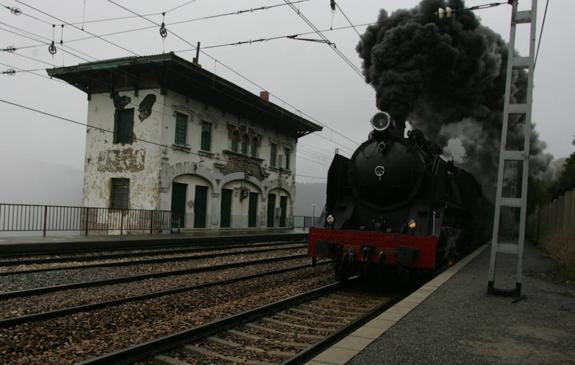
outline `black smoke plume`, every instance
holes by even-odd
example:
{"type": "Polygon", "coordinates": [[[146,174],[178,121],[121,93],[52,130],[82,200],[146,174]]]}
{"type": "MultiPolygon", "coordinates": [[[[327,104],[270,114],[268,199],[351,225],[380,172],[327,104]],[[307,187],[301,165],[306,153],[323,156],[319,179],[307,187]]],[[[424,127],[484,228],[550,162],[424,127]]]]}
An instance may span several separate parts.
{"type": "MultiPolygon", "coordinates": [[[[356,49],[363,60],[365,80],[375,88],[378,108],[388,112],[395,120],[400,122],[408,120],[413,127],[421,130],[427,138],[439,144],[447,155],[478,178],[487,190],[493,192],[496,180],[505,88],[507,53],[507,45],[499,35],[481,24],[473,11],[465,10],[464,0],[423,0],[418,6],[408,10],[398,10],[389,15],[385,10],[381,10],[376,24],[368,27],[356,49]],[[448,6],[456,11],[450,18],[438,18],[437,10],[448,6]]],[[[530,175],[540,177],[546,172],[552,156],[543,153],[546,146],[544,142],[540,141],[536,132],[532,130],[531,141],[530,175]]],[[[514,71],[511,102],[524,102],[526,98],[527,76],[524,71],[514,71]]],[[[510,118],[508,149],[522,149],[522,119],[510,118]]]]}

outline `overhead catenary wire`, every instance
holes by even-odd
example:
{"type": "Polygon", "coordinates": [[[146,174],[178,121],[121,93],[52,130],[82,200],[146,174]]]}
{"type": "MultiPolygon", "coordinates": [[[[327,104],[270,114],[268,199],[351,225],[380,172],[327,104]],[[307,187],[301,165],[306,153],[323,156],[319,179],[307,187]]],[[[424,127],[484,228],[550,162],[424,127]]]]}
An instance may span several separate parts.
{"type": "Polygon", "coordinates": [[[342,14],[351,26],[361,40],[361,35],[354,24],[353,23],[350,19],[345,13],[338,3],[334,1],[335,5],[337,8],[342,14]]]}
{"type": "MultiPolygon", "coordinates": [[[[261,90],[265,90],[267,89],[253,81],[229,66],[212,56],[206,52],[200,49],[201,53],[214,60],[227,69],[251,84],[257,87],[261,90]]],[[[157,26],[160,26],[160,24],[139,14],[136,12],[112,0],[106,0],[109,2],[133,14],[138,15],[143,19],[157,26]]],[[[331,130],[335,133],[343,137],[356,145],[360,144],[341,133],[337,131],[332,128],[327,126],[320,122],[319,124],[331,130]]],[[[171,34],[185,43],[189,45],[195,49],[196,45],[193,44],[184,38],[178,35],[176,32],[172,31],[171,34]]],[[[301,111],[290,104],[284,101],[270,92],[270,95],[274,96],[277,99],[285,103],[297,111],[301,111]]],[[[311,119],[313,120],[317,122],[317,120],[311,119]]]]}
{"type": "Polygon", "coordinates": [[[324,41],[361,79],[364,80],[364,76],[357,66],[338,49],[334,45],[334,43],[329,40],[300,10],[288,0],[284,0],[285,3],[289,5],[296,14],[324,41]]]}
{"type": "MultiPolygon", "coordinates": [[[[91,125],[69,118],[58,115],[38,109],[28,106],[0,98],[0,102],[16,107],[57,119],[73,124],[79,125],[91,129],[97,130],[105,133],[109,133],[113,135],[115,131],[91,125]]],[[[134,141],[148,144],[167,149],[178,150],[177,148],[169,145],[156,142],[134,136],[132,138],[133,142],[134,141]]],[[[191,151],[187,152],[196,156],[205,157],[202,154],[191,151]]],[[[299,176],[296,173],[295,176],[299,176]]]]}
{"type": "MultiPolygon", "coordinates": [[[[274,94],[270,93],[270,95],[287,105],[296,111],[317,123],[339,135],[345,139],[355,144],[354,148],[360,144],[332,128],[320,122],[306,113],[274,94]]],[[[231,67],[218,60],[204,51],[201,53],[217,62],[225,68],[261,90],[267,89],[251,80],[231,67]]],[[[65,24],[70,25],[76,29],[82,31],[81,29],[74,25],[46,12],[31,6],[20,0],[15,0],[18,2],[49,17],[51,17],[65,24]]],[[[100,35],[93,34],[84,30],[84,31],[92,36],[103,40],[117,47],[128,51],[133,54],[138,55],[134,52],[105,39],[100,35]]],[[[340,145],[342,147],[347,149],[347,147],[336,142],[331,139],[321,135],[322,134],[316,134],[316,136],[332,143],[340,145]]],[[[139,14],[124,7],[128,11],[143,18],[148,21],[157,26],[159,26],[159,24],[151,20],[146,18],[139,14]]],[[[172,34],[189,45],[195,47],[193,44],[181,37],[174,32],[172,34]]],[[[110,2],[114,2],[109,0],[110,2]]]]}
{"type": "Polygon", "coordinates": [[[92,33],[84,29],[82,29],[53,15],[51,15],[44,11],[30,5],[20,0],[15,0],[16,2],[32,9],[40,13],[53,18],[64,24],[71,26],[79,31],[84,32],[103,41],[134,55],[139,57],[139,54],[130,50],[129,49],[118,44],[108,40],[98,35],[92,33]]]}
{"type": "MultiPolygon", "coordinates": [[[[294,33],[263,38],[254,39],[211,45],[203,46],[202,49],[211,49],[224,47],[231,46],[235,46],[258,43],[276,40],[285,39],[298,39],[294,37],[312,34],[316,32],[312,31],[310,32],[294,33]]],[[[350,29],[354,27],[371,25],[374,23],[362,23],[362,24],[332,28],[321,29],[322,32],[329,32],[333,31],[350,29]]],[[[182,49],[174,51],[175,53],[179,53],[195,51],[195,49],[182,49]]]]}
{"type": "Polygon", "coordinates": [[[546,2],[543,19],[538,41],[537,47],[536,54],[533,67],[533,71],[535,71],[536,66],[541,45],[543,34],[544,29],[547,15],[549,3],[549,0],[546,1],[546,2]]]}
{"type": "MultiPolygon", "coordinates": [[[[0,30],[9,33],[28,39],[43,42],[44,45],[50,45],[51,43],[48,39],[34,33],[28,31],[24,31],[19,28],[6,23],[0,22],[1,25],[5,25],[15,29],[15,31],[0,27],[0,30]],[[42,38],[46,39],[46,41],[42,41],[42,38]]],[[[69,49],[62,49],[62,51],[75,57],[81,60],[86,62],[90,61],[88,58],[77,55],[76,53],[84,54],[84,55],[93,59],[94,58],[76,49],[71,47],[66,47],[69,49]],[[75,52],[71,52],[71,50],[75,52]]],[[[12,54],[17,54],[16,52],[22,48],[7,48],[6,51],[12,54]]],[[[49,65],[52,66],[52,64],[49,65]]]]}

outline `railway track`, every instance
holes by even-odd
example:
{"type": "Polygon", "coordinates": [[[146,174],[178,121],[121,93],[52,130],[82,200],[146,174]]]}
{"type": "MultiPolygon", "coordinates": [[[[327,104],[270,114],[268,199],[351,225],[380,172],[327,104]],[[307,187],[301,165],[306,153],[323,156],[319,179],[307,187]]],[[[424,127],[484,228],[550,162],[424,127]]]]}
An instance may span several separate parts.
{"type": "MultiPolygon", "coordinates": [[[[36,313],[28,314],[15,317],[0,319],[0,328],[50,319],[69,315],[77,313],[90,311],[113,306],[165,296],[177,294],[217,286],[221,286],[248,280],[251,280],[267,276],[271,276],[304,269],[309,268],[310,264],[306,264],[292,265],[284,268],[259,272],[253,274],[241,275],[225,279],[211,281],[198,284],[164,290],[112,300],[91,303],[68,307],[36,313]]],[[[318,263],[321,265],[328,264],[329,262],[318,263]]]]}
{"type": "Polygon", "coordinates": [[[16,291],[12,291],[0,293],[0,300],[15,298],[20,298],[66,290],[84,288],[89,288],[140,281],[147,279],[160,278],[172,276],[185,275],[229,269],[261,264],[277,262],[296,259],[303,259],[308,256],[304,254],[292,255],[235,262],[216,265],[207,265],[193,268],[176,270],[165,271],[121,277],[112,279],[89,281],[67,284],[35,288],[16,291]]]}
{"type": "Polygon", "coordinates": [[[36,262],[33,260],[29,263],[24,264],[20,263],[16,265],[14,261],[0,263],[0,276],[17,275],[49,271],[70,270],[74,270],[90,268],[111,267],[117,267],[148,264],[154,264],[178,261],[189,261],[207,259],[241,254],[248,255],[286,250],[295,250],[305,248],[304,244],[283,244],[270,247],[258,248],[252,248],[240,250],[219,250],[216,253],[198,254],[198,251],[188,255],[183,255],[179,253],[161,254],[153,254],[146,253],[143,257],[154,256],[161,256],[156,258],[124,260],[142,256],[138,255],[121,256],[110,259],[109,257],[98,258],[92,257],[81,260],[74,260],[71,258],[65,258],[64,261],[55,261],[51,259],[41,260],[41,262],[36,262]],[[10,270],[15,266],[33,266],[33,268],[18,270],[10,270]],[[72,264],[79,261],[101,261],[96,263],[82,264],[72,264]],[[61,264],[59,267],[57,263],[61,264]]]}
{"type": "Polygon", "coordinates": [[[162,364],[168,365],[229,364],[269,365],[274,364],[300,364],[310,359],[326,348],[399,301],[405,294],[392,293],[388,294],[359,292],[339,283],[335,283],[219,320],[136,345],[79,363],[78,365],[127,364],[136,362],[143,365],[162,364]]]}
{"type": "Polygon", "coordinates": [[[116,250],[99,250],[65,253],[67,254],[27,254],[24,256],[12,255],[5,257],[0,256],[0,266],[10,266],[25,265],[77,261],[94,261],[104,259],[121,259],[125,258],[153,256],[165,254],[194,253],[208,252],[250,248],[269,247],[284,245],[295,245],[305,243],[305,240],[290,240],[288,241],[283,241],[256,243],[228,244],[206,247],[205,246],[181,247],[150,248],[146,249],[121,248],[116,250]]]}
{"type": "Polygon", "coordinates": [[[183,291],[162,294],[158,296],[138,299],[77,312],[81,309],[73,309],[71,313],[61,313],[54,316],[9,323],[4,327],[0,327],[0,362],[13,365],[46,364],[72,364],[92,356],[96,356],[137,343],[152,340],[186,328],[194,327],[255,306],[262,303],[268,303],[327,284],[332,280],[331,269],[326,265],[308,267],[287,269],[280,273],[255,275],[242,278],[231,278],[227,281],[214,281],[208,285],[202,285],[183,291]]]}

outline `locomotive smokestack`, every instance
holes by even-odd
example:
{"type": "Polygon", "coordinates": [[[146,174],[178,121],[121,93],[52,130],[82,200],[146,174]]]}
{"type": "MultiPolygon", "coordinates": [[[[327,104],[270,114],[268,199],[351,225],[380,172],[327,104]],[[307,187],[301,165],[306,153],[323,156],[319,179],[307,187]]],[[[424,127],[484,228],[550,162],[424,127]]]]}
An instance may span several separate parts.
{"type": "MultiPolygon", "coordinates": [[[[482,180],[483,185],[491,186],[495,184],[498,161],[499,143],[505,90],[507,46],[504,40],[490,29],[482,25],[473,12],[465,9],[464,0],[423,0],[414,8],[407,10],[398,10],[389,15],[385,10],[381,10],[376,24],[368,27],[356,49],[362,59],[365,78],[376,90],[376,105],[381,110],[387,110],[396,122],[397,133],[403,130],[403,121],[408,120],[412,126],[422,131],[426,137],[444,148],[450,144],[463,148],[459,156],[463,167],[482,180]],[[436,10],[448,7],[455,10],[451,17],[438,18],[436,10]]],[[[531,135],[530,175],[539,177],[546,171],[552,156],[544,153],[545,145],[534,131],[531,135]]],[[[512,103],[525,103],[527,80],[526,73],[520,70],[514,78],[512,103]]],[[[522,141],[522,120],[515,118],[510,120],[509,141],[522,141]]]]}

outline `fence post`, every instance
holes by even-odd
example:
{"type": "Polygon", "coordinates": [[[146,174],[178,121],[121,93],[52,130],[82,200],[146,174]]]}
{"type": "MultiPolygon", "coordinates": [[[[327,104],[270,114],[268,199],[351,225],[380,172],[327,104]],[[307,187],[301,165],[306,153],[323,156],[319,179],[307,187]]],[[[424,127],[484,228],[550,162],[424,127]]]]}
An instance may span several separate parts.
{"type": "Polygon", "coordinates": [[[47,227],[47,217],[48,207],[46,204],[44,207],[44,216],[43,233],[43,237],[47,236],[46,235],[47,227]]]}
{"type": "Polygon", "coordinates": [[[87,237],[88,233],[89,215],[90,208],[86,208],[88,207],[84,208],[85,214],[86,215],[85,222],[85,234],[87,237]]]}
{"type": "Polygon", "coordinates": [[[154,213],[155,211],[153,210],[151,211],[150,212],[150,235],[154,234],[153,233],[153,219],[154,213]]]}
{"type": "Polygon", "coordinates": [[[124,215],[124,210],[121,210],[121,236],[123,236],[123,229],[124,223],[124,219],[125,213],[124,215]]]}

